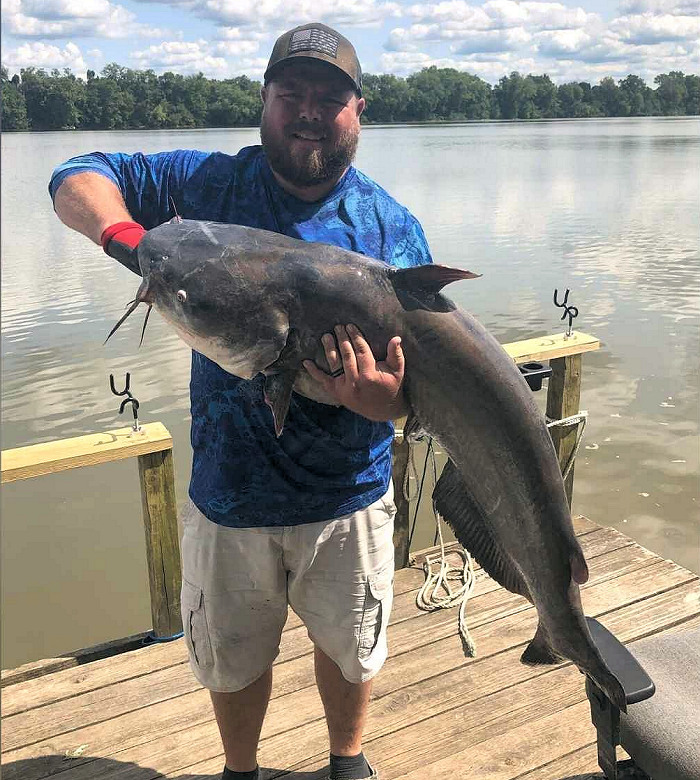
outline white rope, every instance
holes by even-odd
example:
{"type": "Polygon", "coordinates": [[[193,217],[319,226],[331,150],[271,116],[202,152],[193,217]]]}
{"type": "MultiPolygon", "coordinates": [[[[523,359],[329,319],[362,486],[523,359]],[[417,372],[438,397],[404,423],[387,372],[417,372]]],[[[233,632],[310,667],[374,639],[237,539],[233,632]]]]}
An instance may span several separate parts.
{"type": "MultiPolygon", "coordinates": [[[[475,643],[469,633],[466,623],[466,608],[467,602],[474,589],[475,579],[472,559],[467,550],[460,546],[453,552],[461,558],[461,566],[454,566],[449,563],[446,553],[442,527],[443,520],[433,508],[440,551],[426,556],[423,566],[426,578],[416,597],[416,606],[423,611],[434,611],[459,605],[458,620],[458,631],[461,638],[465,655],[473,658],[476,653],[475,643]]],[[[409,496],[409,471],[413,476],[418,483],[418,472],[415,461],[413,443],[409,441],[409,457],[403,486],[405,499],[417,498],[409,496]]],[[[428,459],[432,460],[434,477],[437,473],[434,450],[430,439],[426,456],[426,470],[428,459]]]]}
{"type": "Polygon", "coordinates": [[[547,416],[547,428],[574,425],[580,426],[577,435],[576,442],[565,467],[562,471],[563,479],[566,480],[572,468],[579,449],[581,444],[588,416],[588,411],[582,411],[569,417],[558,420],[553,420],[547,416]]]}
{"type": "Polygon", "coordinates": [[[440,551],[431,555],[427,555],[423,566],[426,576],[426,580],[418,592],[415,602],[418,608],[425,611],[433,611],[459,605],[458,620],[458,631],[462,641],[465,655],[473,658],[476,654],[476,648],[466,623],[466,605],[474,589],[475,579],[472,560],[467,550],[460,546],[454,552],[462,558],[462,567],[451,566],[447,559],[442,531],[442,518],[435,512],[436,522],[440,545],[440,551]]]}

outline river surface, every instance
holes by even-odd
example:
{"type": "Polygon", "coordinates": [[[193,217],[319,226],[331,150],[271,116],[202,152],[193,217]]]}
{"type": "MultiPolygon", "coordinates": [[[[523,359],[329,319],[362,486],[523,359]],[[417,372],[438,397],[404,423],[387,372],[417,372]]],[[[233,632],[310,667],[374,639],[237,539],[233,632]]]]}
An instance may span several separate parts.
{"type": "MultiPolygon", "coordinates": [[[[580,309],[576,327],[601,339],[603,349],[583,356],[582,408],[591,413],[576,467],[574,510],[620,530],[662,556],[699,572],[698,441],[700,343],[700,176],[700,121],[696,118],[640,119],[365,127],[356,164],[412,210],[423,224],[436,261],[480,272],[483,278],[450,287],[450,296],[475,315],[503,342],[562,331],[561,314],[552,304],[553,288],[571,288],[570,301],[580,309]]],[[[232,153],[259,140],[257,130],[2,134],[2,449],[128,425],[108,387],[110,372],[122,383],[128,370],[143,421],[162,421],[173,434],[178,504],[185,502],[190,464],[188,395],[189,351],[154,313],[142,348],[137,348],[141,322],[133,318],[105,347],[102,340],[134,295],[137,279],[87,240],[62,226],[54,215],[46,187],[52,168],[72,155],[93,150],[135,152],[189,147],[232,153]]],[[[150,612],[136,460],[131,460],[12,483],[2,489],[2,668],[149,629],[150,612]]],[[[434,529],[426,516],[415,533],[413,549],[431,545],[434,529]]]]}

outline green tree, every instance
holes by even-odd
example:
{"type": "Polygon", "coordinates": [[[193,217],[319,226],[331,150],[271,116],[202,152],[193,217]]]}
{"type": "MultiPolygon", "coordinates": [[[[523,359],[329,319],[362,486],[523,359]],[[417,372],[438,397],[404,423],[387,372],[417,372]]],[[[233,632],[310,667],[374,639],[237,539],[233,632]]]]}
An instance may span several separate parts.
{"type": "Polygon", "coordinates": [[[685,115],[700,115],[700,76],[688,74],[684,77],[686,89],[686,96],[685,115]]]}
{"type": "Polygon", "coordinates": [[[73,129],[79,126],[85,98],[85,84],[66,69],[62,73],[55,69],[49,76],[44,70],[31,67],[21,70],[21,84],[26,103],[27,116],[32,129],[41,130],[73,129]]]}
{"type": "Polygon", "coordinates": [[[3,66],[0,70],[0,80],[1,124],[2,130],[25,130],[29,129],[25,98],[19,87],[19,79],[9,80],[7,69],[3,66]]]}
{"type": "Polygon", "coordinates": [[[629,115],[630,107],[626,101],[625,96],[617,85],[612,77],[606,77],[601,80],[597,86],[592,87],[591,94],[593,104],[599,109],[601,115],[606,116],[625,116],[629,115]]]}
{"type": "Polygon", "coordinates": [[[630,74],[626,78],[619,81],[619,88],[621,97],[623,104],[627,106],[628,115],[635,116],[641,116],[649,113],[646,109],[649,92],[651,91],[642,78],[638,76],[630,74]]]}
{"type": "Polygon", "coordinates": [[[102,76],[98,77],[88,78],[83,116],[83,127],[91,129],[126,129],[129,125],[129,119],[133,111],[134,101],[132,96],[120,87],[119,83],[114,79],[102,76]]]}
{"type": "Polygon", "coordinates": [[[562,117],[572,117],[570,118],[585,116],[585,104],[583,99],[584,95],[582,87],[576,82],[571,82],[560,85],[557,90],[558,111],[557,116],[562,117]]]}
{"type": "Polygon", "coordinates": [[[535,117],[536,109],[534,99],[537,89],[535,83],[529,78],[524,78],[519,72],[512,72],[510,76],[503,76],[494,88],[494,92],[500,109],[500,114],[503,119],[528,119],[535,117]]]}
{"type": "Polygon", "coordinates": [[[685,113],[685,104],[687,97],[687,88],[685,78],[683,73],[679,71],[671,71],[670,73],[657,75],[654,80],[657,85],[656,95],[659,102],[660,112],[664,115],[679,115],[685,113]]]}
{"type": "Polygon", "coordinates": [[[366,108],[363,114],[363,121],[386,123],[406,121],[408,117],[407,110],[410,92],[410,87],[404,79],[391,74],[374,75],[366,73],[363,77],[363,94],[366,100],[366,108]]]}
{"type": "Polygon", "coordinates": [[[558,91],[556,86],[547,74],[539,76],[530,75],[526,78],[534,85],[535,91],[532,99],[534,104],[535,114],[535,118],[555,118],[558,114],[558,91]]]}

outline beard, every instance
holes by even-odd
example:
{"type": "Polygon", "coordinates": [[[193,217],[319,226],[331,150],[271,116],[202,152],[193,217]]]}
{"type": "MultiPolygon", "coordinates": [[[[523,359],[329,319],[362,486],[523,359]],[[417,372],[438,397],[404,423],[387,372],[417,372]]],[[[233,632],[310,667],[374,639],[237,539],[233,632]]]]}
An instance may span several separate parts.
{"type": "Polygon", "coordinates": [[[316,185],[338,178],[354,159],[359,139],[359,127],[344,131],[331,146],[327,146],[327,137],[322,143],[320,148],[303,149],[298,146],[292,147],[288,139],[295,132],[319,132],[315,126],[307,122],[292,123],[284,127],[282,133],[273,132],[263,116],[260,129],[260,133],[263,149],[271,168],[291,184],[301,187],[316,185]]]}

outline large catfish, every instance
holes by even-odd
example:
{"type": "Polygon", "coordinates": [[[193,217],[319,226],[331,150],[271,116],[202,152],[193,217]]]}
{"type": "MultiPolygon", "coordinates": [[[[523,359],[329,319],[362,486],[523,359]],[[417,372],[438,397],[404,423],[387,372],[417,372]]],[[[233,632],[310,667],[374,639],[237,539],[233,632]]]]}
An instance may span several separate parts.
{"type": "Polygon", "coordinates": [[[389,338],[401,335],[406,364],[405,394],[412,410],[407,428],[425,430],[440,443],[450,457],[432,495],[437,510],[489,575],[509,590],[527,598],[536,606],[540,626],[520,659],[527,664],[548,664],[568,658],[601,687],[621,711],[626,709],[625,692],[592,641],[582,609],[578,584],[588,580],[587,564],[574,533],[560,468],[546,424],[521,373],[499,344],[473,317],[461,310],[439,292],[447,283],[476,276],[472,273],[436,264],[401,270],[347,250],[241,226],[183,220],[151,229],[139,243],[138,255],[143,281],[133,305],[122,320],[141,302],[153,305],[191,347],[232,373],[245,379],[264,372],[266,398],[272,410],[270,424],[282,429],[292,390],[324,403],[329,401],[301,365],[307,357],[327,367],[320,337],[338,323],[356,323],[378,359],[384,359],[389,338]]]}

